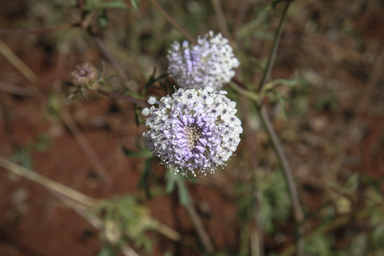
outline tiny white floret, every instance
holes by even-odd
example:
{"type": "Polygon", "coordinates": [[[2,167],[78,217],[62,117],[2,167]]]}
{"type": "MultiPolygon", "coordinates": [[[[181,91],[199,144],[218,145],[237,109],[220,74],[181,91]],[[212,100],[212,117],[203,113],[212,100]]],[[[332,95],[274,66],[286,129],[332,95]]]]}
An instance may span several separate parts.
{"type": "Polygon", "coordinates": [[[148,102],[151,106],[152,105],[156,103],[156,99],[154,97],[150,97],[148,100],[148,102]]]}

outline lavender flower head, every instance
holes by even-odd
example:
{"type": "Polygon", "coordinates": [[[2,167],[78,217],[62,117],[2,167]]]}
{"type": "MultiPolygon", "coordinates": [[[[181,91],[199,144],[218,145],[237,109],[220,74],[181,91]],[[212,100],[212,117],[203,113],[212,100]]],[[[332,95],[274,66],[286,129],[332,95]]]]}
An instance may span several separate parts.
{"type": "Polygon", "coordinates": [[[234,56],[232,48],[226,38],[223,38],[221,34],[214,35],[212,31],[211,31],[203,37],[198,39],[198,45],[189,45],[188,41],[184,41],[181,46],[179,42],[173,43],[167,57],[169,61],[168,72],[180,88],[199,88],[202,84],[218,90],[231,80],[235,74],[234,68],[237,68],[240,64],[237,58],[234,56]]]}
{"type": "Polygon", "coordinates": [[[240,141],[239,135],[242,133],[241,121],[235,116],[236,110],[236,103],[228,99],[225,95],[226,91],[216,91],[211,87],[207,87],[196,90],[182,88],[178,90],[171,96],[167,95],[158,101],[153,97],[149,98],[148,102],[152,107],[143,109],[142,114],[149,117],[146,120],[146,125],[150,129],[142,134],[147,146],[153,154],[161,159],[163,164],[170,168],[176,168],[176,171],[186,176],[189,171],[196,177],[195,171],[206,175],[206,171],[213,173],[218,166],[223,166],[236,149],[240,141]],[[158,108],[152,105],[158,105],[158,108]]]}

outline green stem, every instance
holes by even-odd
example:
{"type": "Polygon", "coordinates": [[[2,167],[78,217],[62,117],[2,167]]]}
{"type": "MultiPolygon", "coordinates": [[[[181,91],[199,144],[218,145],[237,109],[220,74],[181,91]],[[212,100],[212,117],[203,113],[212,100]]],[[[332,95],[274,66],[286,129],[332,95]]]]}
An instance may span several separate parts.
{"type": "Polygon", "coordinates": [[[304,241],[302,237],[304,234],[304,227],[302,223],[304,219],[304,216],[301,205],[298,192],[290,166],[286,155],[283,149],[281,142],[274,129],[271,122],[265,107],[263,106],[257,106],[262,122],[267,132],[274,149],[281,163],[284,173],[285,178],[289,189],[290,196],[292,200],[293,204],[295,221],[297,226],[298,237],[297,241],[297,245],[299,249],[297,251],[297,255],[303,255],[304,245],[304,241]]]}
{"type": "Polygon", "coordinates": [[[101,89],[98,89],[97,92],[104,95],[114,99],[120,99],[129,102],[136,103],[143,106],[148,106],[147,102],[144,100],[136,98],[131,96],[125,95],[123,95],[116,93],[105,91],[101,89]]]}
{"type": "Polygon", "coordinates": [[[247,90],[242,88],[236,84],[231,82],[228,85],[233,89],[237,91],[240,94],[256,102],[258,102],[260,98],[259,95],[258,95],[247,90]]]}
{"type": "Polygon", "coordinates": [[[288,9],[292,0],[287,0],[286,6],[285,7],[279,24],[278,29],[275,35],[273,46],[272,50],[268,59],[267,67],[265,71],[264,75],[258,87],[258,90],[260,93],[263,87],[267,82],[269,80],[272,69],[275,59],[278,47],[278,43],[279,43],[284,25],[287,15],[288,9]]]}
{"type": "MultiPolygon", "coordinates": [[[[304,219],[304,215],[302,209],[297,188],[294,179],[287,157],[284,151],[281,143],[274,129],[267,112],[265,106],[262,105],[261,99],[259,99],[259,104],[257,107],[263,124],[267,132],[272,144],[275,151],[282,165],[285,177],[289,190],[290,196],[292,199],[294,211],[294,215],[297,228],[297,239],[296,243],[297,251],[297,255],[300,256],[304,255],[304,240],[303,236],[305,231],[302,223],[304,219]]],[[[291,0],[287,0],[274,40],[273,47],[268,59],[267,66],[262,79],[259,84],[258,89],[259,93],[262,91],[263,87],[269,80],[276,55],[283,28],[286,20],[289,6],[290,6],[291,0]]]]}

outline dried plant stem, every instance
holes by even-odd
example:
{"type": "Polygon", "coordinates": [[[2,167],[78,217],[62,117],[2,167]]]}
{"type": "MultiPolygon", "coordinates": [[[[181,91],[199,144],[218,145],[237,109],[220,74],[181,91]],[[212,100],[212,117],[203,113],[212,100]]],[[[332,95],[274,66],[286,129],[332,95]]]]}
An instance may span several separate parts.
{"type": "Polygon", "coordinates": [[[138,104],[142,106],[148,106],[148,103],[144,100],[140,99],[130,96],[126,95],[122,95],[117,93],[110,92],[99,89],[99,90],[96,91],[99,92],[99,93],[114,99],[118,99],[138,104]]]}
{"type": "Polygon", "coordinates": [[[16,95],[25,97],[29,96],[33,96],[37,93],[36,92],[8,83],[0,82],[0,91],[2,91],[10,93],[16,95]]]}
{"type": "Polygon", "coordinates": [[[201,220],[196,211],[192,203],[188,203],[190,204],[185,205],[185,207],[191,219],[193,224],[201,239],[207,251],[210,255],[213,255],[214,251],[214,248],[212,243],[207,232],[204,227],[201,220]]]}
{"type": "Polygon", "coordinates": [[[294,215],[297,226],[298,237],[297,241],[298,253],[297,255],[303,255],[304,244],[303,243],[304,227],[302,224],[304,217],[298,193],[296,186],[290,166],[286,155],[284,151],[281,143],[273,127],[265,107],[261,106],[259,110],[260,114],[261,120],[266,130],[274,148],[277,155],[282,165],[286,181],[288,186],[291,199],[292,199],[294,211],[294,215]]]}
{"type": "MultiPolygon", "coordinates": [[[[102,222],[98,218],[94,216],[90,218],[85,214],[88,209],[93,207],[97,205],[98,200],[90,197],[77,191],[70,188],[62,184],[45,177],[31,170],[27,169],[4,158],[0,156],[0,166],[1,166],[13,173],[19,175],[39,184],[46,188],[52,194],[66,204],[72,207],[77,212],[89,221],[93,225],[98,229],[102,229],[102,222]]],[[[149,217],[147,221],[155,230],[171,239],[175,241],[180,241],[181,237],[179,233],[161,223],[156,220],[149,217]]]]}
{"type": "Polygon", "coordinates": [[[99,159],[97,155],[88,141],[80,130],[77,125],[67,111],[63,108],[62,107],[60,115],[62,119],[71,132],[74,136],[86,154],[94,166],[97,172],[103,179],[108,187],[111,188],[113,183],[113,182],[107,171],[102,164],[99,159]]]}
{"type": "Polygon", "coordinates": [[[153,228],[158,232],[169,238],[174,241],[181,241],[181,236],[179,233],[165,225],[161,223],[154,219],[150,218],[149,220],[148,218],[149,225],[153,228]]]}
{"type": "Polygon", "coordinates": [[[79,202],[88,207],[96,206],[97,200],[87,196],[79,192],[52,180],[45,177],[37,173],[27,169],[8,160],[0,156],[0,165],[11,172],[24,177],[37,183],[64,196],[68,197],[75,201],[79,202]]]}
{"type": "Polygon", "coordinates": [[[220,2],[220,0],[211,0],[212,3],[216,14],[217,21],[221,31],[226,38],[230,40],[231,40],[231,35],[229,32],[227,24],[225,18],[220,2]]]}
{"type": "Polygon", "coordinates": [[[38,76],[22,61],[15,55],[9,47],[0,40],[0,53],[4,55],[4,57],[16,67],[33,85],[35,85],[39,84],[40,80],[38,76]]]}
{"type": "Polygon", "coordinates": [[[292,0],[288,0],[285,2],[287,2],[284,8],[277,31],[276,32],[273,44],[272,50],[268,59],[266,70],[265,69],[264,75],[258,87],[258,91],[261,92],[263,87],[268,81],[270,77],[272,69],[275,59],[278,47],[285,22],[290,4],[292,0]]]}
{"type": "Polygon", "coordinates": [[[193,37],[179,24],[172,18],[172,16],[167,13],[159,4],[156,0],[149,0],[150,3],[162,14],[165,19],[169,22],[192,43],[195,44],[197,44],[197,40],[193,37]]]}

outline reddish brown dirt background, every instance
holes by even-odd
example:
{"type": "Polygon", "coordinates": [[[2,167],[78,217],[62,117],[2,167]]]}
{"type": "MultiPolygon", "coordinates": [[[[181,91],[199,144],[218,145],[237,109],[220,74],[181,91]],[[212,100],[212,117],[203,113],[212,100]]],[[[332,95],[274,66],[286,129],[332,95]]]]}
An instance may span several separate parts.
{"type": "MultiPolygon", "coordinates": [[[[380,78],[361,113],[355,113],[355,107],[370,77],[378,50],[383,43],[383,6],[381,1],[354,1],[353,8],[345,8],[348,1],[297,1],[297,6],[303,6],[298,12],[289,16],[280,45],[276,67],[273,71],[274,78],[291,76],[294,70],[298,69],[304,73],[314,89],[309,99],[315,101],[335,96],[337,107],[326,106],[319,110],[312,101],[304,117],[295,117],[288,121],[278,115],[274,118],[275,128],[281,136],[297,178],[302,202],[309,212],[315,212],[322,203],[324,172],[344,148],[340,166],[346,176],[356,173],[373,178],[381,184],[384,173],[384,107],[383,100],[384,76],[380,78]],[[345,18],[350,23],[349,27],[362,34],[360,43],[340,32],[340,24],[345,18]],[[343,145],[339,140],[349,128],[351,119],[355,127],[343,145]]],[[[97,199],[126,194],[139,195],[138,182],[145,160],[124,157],[121,146],[137,151],[136,142],[146,128],[142,125],[138,128],[135,123],[132,106],[91,92],[87,101],[77,98],[57,112],[51,109],[61,103],[68,91],[63,82],[71,80],[70,72],[80,60],[98,63],[103,57],[90,42],[89,38],[84,40],[90,45],[79,56],[66,56],[44,45],[47,36],[0,35],[0,39],[41,79],[35,86],[23,76],[4,56],[0,54],[0,156],[8,158],[13,156],[18,148],[33,144],[40,134],[45,134],[51,144],[45,151],[37,151],[30,146],[32,169],[38,173],[97,199]],[[88,141],[114,183],[108,188],[77,140],[60,117],[61,111],[67,111],[88,141]],[[7,91],[2,83],[16,85],[33,95],[7,91]]],[[[46,189],[26,179],[18,177],[0,167],[0,256],[96,255],[101,247],[99,232],[81,216],[58,200],[46,189]]],[[[227,249],[234,250],[239,248],[239,221],[233,194],[234,186],[233,179],[245,176],[242,172],[242,164],[233,160],[226,169],[201,180],[199,184],[189,185],[197,209],[218,251],[227,249]]],[[[152,217],[181,233],[187,242],[196,243],[196,233],[185,209],[178,204],[177,195],[156,197],[152,200],[144,200],[152,217]]],[[[7,28],[18,28],[12,23],[27,18],[28,6],[21,1],[2,1],[0,5],[1,13],[0,26],[7,28]]],[[[196,248],[188,252],[160,234],[149,232],[153,245],[153,250],[149,255],[162,255],[166,252],[171,252],[175,255],[198,255],[196,248]]],[[[266,247],[279,251],[292,243],[292,218],[279,229],[286,238],[285,243],[277,243],[275,238],[266,237],[266,247]]],[[[270,153],[262,150],[268,146],[266,134],[257,129],[255,142],[260,159],[271,159],[270,153]]],[[[256,58],[266,57],[270,48],[269,44],[263,44],[253,53],[256,58]]],[[[238,13],[235,5],[223,1],[224,10],[229,17],[238,13]]],[[[156,56],[148,69],[152,70],[153,65],[166,65],[166,59],[156,56]]],[[[238,157],[244,160],[246,147],[242,141],[239,147],[238,157]]],[[[160,176],[165,173],[157,161],[153,166],[160,176]]],[[[141,13],[150,12],[150,6],[146,3],[142,3],[141,13]]],[[[138,80],[139,87],[144,85],[145,79],[138,80]]],[[[277,165],[273,162],[264,168],[271,168],[277,165]]],[[[126,67],[133,73],[132,63],[126,67]]],[[[253,39],[254,43],[259,43],[261,39],[253,39]]]]}

